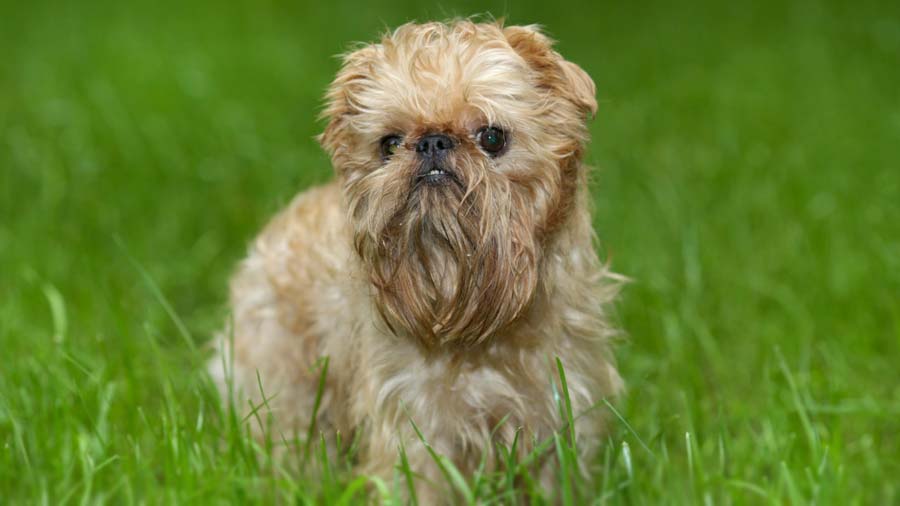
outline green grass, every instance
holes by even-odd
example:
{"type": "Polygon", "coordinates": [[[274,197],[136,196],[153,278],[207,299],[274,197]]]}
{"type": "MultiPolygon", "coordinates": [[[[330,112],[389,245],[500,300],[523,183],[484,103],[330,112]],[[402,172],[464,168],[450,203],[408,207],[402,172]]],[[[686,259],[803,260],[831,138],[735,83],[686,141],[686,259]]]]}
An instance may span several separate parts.
{"type": "MultiPolygon", "coordinates": [[[[272,2],[1,2],[0,16],[0,503],[336,503],[402,496],[410,470],[401,464],[395,482],[375,483],[352,474],[349,463],[310,452],[326,469],[317,478],[294,470],[296,459],[272,460],[270,446],[252,444],[241,421],[220,406],[202,371],[204,344],[225,318],[226,280],[254,232],[296,192],[330,177],[327,159],[314,142],[321,93],[338,66],[332,55],[401,21],[488,12],[517,23],[540,22],[558,39],[561,52],[594,75],[601,105],[588,158],[595,168],[595,223],[612,266],[633,279],[618,304],[618,318],[629,336],[617,350],[629,394],[608,407],[613,432],[586,480],[571,469],[569,437],[564,429],[546,450],[560,455],[560,495],[577,503],[892,504],[900,502],[900,116],[900,3],[755,2],[740,6],[635,2],[603,6],[588,3],[487,1],[427,6],[409,0],[296,4],[272,2]]],[[[513,472],[467,477],[460,485],[474,501],[539,495],[535,482],[513,472]]]]}

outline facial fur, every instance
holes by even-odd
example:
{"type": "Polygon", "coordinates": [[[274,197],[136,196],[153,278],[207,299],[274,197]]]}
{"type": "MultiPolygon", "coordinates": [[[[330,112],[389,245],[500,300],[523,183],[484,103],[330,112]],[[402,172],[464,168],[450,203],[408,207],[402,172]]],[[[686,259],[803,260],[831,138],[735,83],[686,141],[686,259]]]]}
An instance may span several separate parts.
{"type": "Polygon", "coordinates": [[[327,95],[326,128],[320,140],[331,156],[343,188],[356,249],[372,283],[375,305],[391,331],[417,339],[425,348],[477,345],[517,320],[528,307],[541,282],[545,248],[568,218],[584,176],[580,161],[587,134],[585,119],[596,110],[593,81],[579,68],[552,50],[552,42],[534,27],[514,27],[458,21],[451,24],[404,25],[378,42],[348,54],[327,95]],[[498,153],[490,153],[480,142],[485,129],[494,127],[505,133],[505,145],[498,153]],[[423,150],[426,137],[439,135],[450,143],[433,156],[423,150]],[[397,141],[386,154],[381,142],[392,135],[397,141]],[[441,176],[427,176],[434,168],[444,172],[441,176]]]}

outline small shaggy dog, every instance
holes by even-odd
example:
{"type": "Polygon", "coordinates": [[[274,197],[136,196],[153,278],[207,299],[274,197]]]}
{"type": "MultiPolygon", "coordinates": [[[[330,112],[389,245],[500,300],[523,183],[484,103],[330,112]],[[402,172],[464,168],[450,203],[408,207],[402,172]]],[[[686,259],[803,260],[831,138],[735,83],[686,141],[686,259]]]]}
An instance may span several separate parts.
{"type": "MultiPolygon", "coordinates": [[[[494,442],[510,445],[520,429],[518,451],[524,453],[565,425],[560,409],[557,357],[564,366],[583,459],[595,451],[604,426],[600,410],[589,409],[623,387],[610,352],[611,329],[603,313],[619,282],[595,254],[583,155],[588,133],[585,120],[597,110],[594,83],[581,68],[563,59],[536,27],[462,21],[407,25],[347,55],[327,94],[326,127],[319,141],[332,158],[337,180],[302,193],[261,232],[231,283],[233,321],[220,339],[220,353],[209,368],[224,393],[229,375],[241,406],[262,404],[263,390],[277,430],[287,435],[305,431],[313,416],[323,357],[329,358],[315,424],[324,433],[358,437],[360,472],[391,477],[402,444],[423,495],[440,493],[445,481],[412,426],[413,421],[432,448],[467,473],[486,456],[488,469],[499,466],[494,442]]],[[[552,466],[545,465],[544,482],[552,480],[552,466]]]]}

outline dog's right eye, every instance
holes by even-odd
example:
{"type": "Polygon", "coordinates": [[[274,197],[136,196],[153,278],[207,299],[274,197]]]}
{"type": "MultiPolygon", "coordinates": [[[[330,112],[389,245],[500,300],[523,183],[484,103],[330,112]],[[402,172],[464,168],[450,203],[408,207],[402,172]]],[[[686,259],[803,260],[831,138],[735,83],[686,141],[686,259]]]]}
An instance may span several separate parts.
{"type": "Polygon", "coordinates": [[[384,137],[381,141],[381,154],[383,159],[386,159],[395,154],[399,149],[402,143],[400,136],[396,135],[391,135],[384,137]]]}

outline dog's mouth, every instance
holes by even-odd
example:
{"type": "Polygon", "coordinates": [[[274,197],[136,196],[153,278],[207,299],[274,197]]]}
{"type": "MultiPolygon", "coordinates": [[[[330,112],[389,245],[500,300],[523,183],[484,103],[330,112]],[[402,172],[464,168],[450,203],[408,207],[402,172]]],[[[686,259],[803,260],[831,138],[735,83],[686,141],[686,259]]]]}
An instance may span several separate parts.
{"type": "Polygon", "coordinates": [[[430,186],[438,186],[453,183],[460,184],[459,179],[453,171],[446,167],[433,164],[423,164],[416,175],[416,183],[424,183],[430,186]]]}

